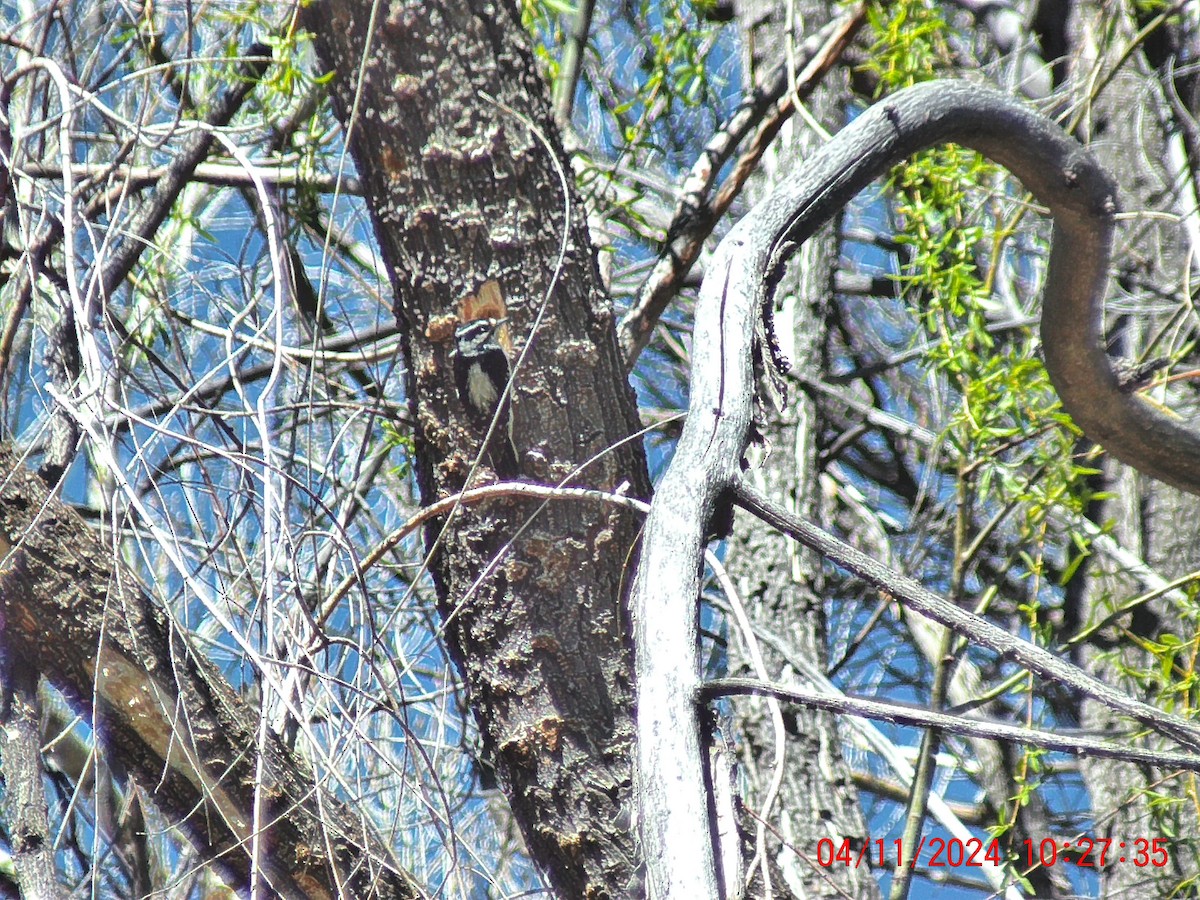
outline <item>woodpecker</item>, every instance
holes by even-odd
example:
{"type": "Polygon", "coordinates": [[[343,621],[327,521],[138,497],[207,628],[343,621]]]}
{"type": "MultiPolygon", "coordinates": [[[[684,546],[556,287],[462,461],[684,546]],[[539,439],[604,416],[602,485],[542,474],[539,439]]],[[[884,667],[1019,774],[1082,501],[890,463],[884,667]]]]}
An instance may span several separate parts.
{"type": "Polygon", "coordinates": [[[459,397],[477,426],[485,432],[494,417],[498,420],[489,452],[492,467],[501,479],[515,478],[519,473],[518,458],[512,436],[512,426],[508,400],[501,404],[510,377],[511,369],[508,357],[497,338],[497,330],[507,318],[485,318],[466,322],[456,329],[455,379],[459,397]]]}

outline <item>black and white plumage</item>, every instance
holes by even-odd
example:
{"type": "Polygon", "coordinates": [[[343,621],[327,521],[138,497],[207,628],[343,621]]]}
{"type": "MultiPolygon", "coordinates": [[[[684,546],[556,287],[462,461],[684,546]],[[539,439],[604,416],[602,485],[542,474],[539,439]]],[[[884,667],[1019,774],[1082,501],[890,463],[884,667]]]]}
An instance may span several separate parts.
{"type": "Polygon", "coordinates": [[[454,365],[456,385],[459,396],[478,428],[485,433],[494,417],[498,419],[489,450],[492,467],[501,479],[511,479],[519,474],[518,458],[512,436],[512,426],[508,400],[501,404],[511,371],[508,357],[497,338],[496,331],[506,320],[501,318],[485,318],[463,323],[455,330],[456,350],[454,365]]]}

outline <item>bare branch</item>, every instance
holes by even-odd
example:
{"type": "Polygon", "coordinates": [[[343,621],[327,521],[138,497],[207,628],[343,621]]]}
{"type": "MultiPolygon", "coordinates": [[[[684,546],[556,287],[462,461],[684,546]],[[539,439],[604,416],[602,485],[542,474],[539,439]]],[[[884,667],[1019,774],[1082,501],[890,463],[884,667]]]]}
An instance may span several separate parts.
{"type": "Polygon", "coordinates": [[[215,139],[212,128],[223,127],[229,123],[264,72],[271,58],[269,49],[259,44],[250,49],[239,76],[230,88],[214,101],[212,110],[206,121],[207,126],[194,133],[158,181],[153,196],[146,201],[126,228],[125,237],[114,253],[105,260],[93,277],[98,285],[100,302],[110,298],[132,269],[169,213],[180,193],[191,181],[194,170],[206,157],[215,139]]]}
{"type": "MultiPolygon", "coordinates": [[[[14,664],[14,655],[7,646],[3,650],[3,714],[0,718],[4,731],[3,750],[0,760],[5,788],[5,819],[12,850],[12,863],[23,896],[53,899],[64,895],[55,875],[52,834],[50,830],[44,788],[39,724],[40,712],[37,696],[37,671],[26,666],[14,664]]],[[[6,645],[12,636],[6,632],[6,645]]]]}
{"type": "Polygon", "coordinates": [[[555,89],[554,105],[555,115],[561,127],[565,129],[569,125],[572,113],[575,93],[582,68],[582,59],[586,48],[595,6],[595,0],[581,0],[578,4],[564,48],[558,80],[555,89]]]}
{"type": "MultiPolygon", "coordinates": [[[[252,187],[256,181],[281,187],[300,187],[325,193],[336,192],[345,195],[361,195],[363,190],[360,180],[352,176],[305,172],[299,166],[273,162],[254,166],[252,171],[234,163],[200,163],[192,171],[189,182],[207,184],[220,187],[252,187]]],[[[157,185],[170,174],[171,166],[155,166],[112,165],[105,163],[80,163],[70,166],[73,178],[110,179],[126,183],[131,190],[139,190],[157,185]]],[[[63,166],[51,163],[27,163],[13,170],[14,177],[58,180],[63,177],[63,166]]]]}
{"type": "Polygon", "coordinates": [[[800,47],[806,58],[805,69],[796,77],[796,92],[785,95],[790,83],[785,66],[776,70],[765,85],[754,90],[707,144],[686,179],[668,231],[667,240],[652,271],[640,287],[636,301],[619,323],[618,334],[626,364],[630,369],[649,340],[655,324],[689,272],[717,221],[729,208],[775,135],[795,110],[795,99],[808,96],[844,51],[865,20],[865,3],[852,13],[825,27],[800,47]],[[753,131],[753,138],[714,198],[708,198],[719,173],[743,139],[753,131]]]}
{"type": "Polygon", "coordinates": [[[766,696],[815,708],[897,724],[936,729],[950,733],[1043,748],[1075,755],[1127,760],[1158,767],[1200,771],[1200,755],[1138,748],[1127,742],[1119,743],[1016,726],[992,720],[935,712],[919,707],[892,702],[886,703],[863,698],[829,695],[814,689],[783,685],[746,678],[726,678],[707,682],[699,688],[699,698],[706,702],[723,697],[742,695],[766,696]]]}
{"type": "MultiPolygon", "coordinates": [[[[633,599],[637,658],[639,819],[652,893],[661,898],[717,895],[694,695],[698,674],[698,600],[705,529],[721,497],[738,487],[754,402],[753,378],[756,322],[767,307],[769,278],[793,251],[865,186],[894,163],[927,146],[952,140],[981,152],[1012,171],[1054,216],[1053,244],[1047,270],[1042,332],[1048,370],[1066,408],[1086,432],[1118,457],[1171,484],[1200,493],[1200,442],[1193,433],[1120,388],[1102,343],[1102,313],[1116,204],[1111,179],[1074,140],[1043,118],[996,91],[960,82],[931,82],[898,93],[869,109],[809,159],[802,170],[742,219],[722,242],[707,273],[696,310],[689,414],[672,462],[661,482],[648,521],[633,599]]],[[[1191,747],[1200,747],[1200,732],[1184,721],[1127,699],[1089,678],[1088,691],[1191,747]]],[[[1021,651],[1037,671],[1065,677],[1075,672],[1046,652],[1028,646],[1021,651]]],[[[946,615],[945,622],[980,639],[976,621],[946,615]]],[[[1018,648],[995,641],[991,645],[1010,653],[1018,648]]]]}
{"type": "Polygon", "coordinates": [[[896,600],[906,608],[935,621],[1035,673],[1058,682],[1078,693],[1092,698],[1191,748],[1200,750],[1200,728],[1181,717],[1129,697],[1050,653],[961,608],[952,602],[928,590],[912,579],[894,571],[807,521],[779,507],[742,480],[733,489],[738,504],[896,600]]]}

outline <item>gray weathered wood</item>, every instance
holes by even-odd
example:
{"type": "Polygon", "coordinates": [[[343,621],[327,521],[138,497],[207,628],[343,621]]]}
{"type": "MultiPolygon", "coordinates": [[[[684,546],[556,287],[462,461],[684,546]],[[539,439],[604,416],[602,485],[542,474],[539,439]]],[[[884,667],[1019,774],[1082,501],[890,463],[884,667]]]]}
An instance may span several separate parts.
{"type": "Polygon", "coordinates": [[[862,188],[896,162],[925,147],[951,140],[979,151],[1010,170],[1050,210],[1055,222],[1046,281],[1042,328],[1048,370],[1068,412],[1085,431],[1118,458],[1163,481],[1200,494],[1200,443],[1194,433],[1120,388],[1102,343],[1103,302],[1116,204],[1114,183],[1079,144],[1048,120],[997,91],[961,82],[930,82],[897,93],[863,113],[730,231],[710,264],[696,309],[689,414],[673,460],[658,488],[648,522],[633,600],[636,625],[639,751],[637,764],[639,819],[651,895],[660,898],[718,897],[693,695],[698,681],[698,603],[704,530],[719,497],[735,483],[750,424],[754,393],[752,355],[755,321],[767,300],[767,274],[862,188]]]}

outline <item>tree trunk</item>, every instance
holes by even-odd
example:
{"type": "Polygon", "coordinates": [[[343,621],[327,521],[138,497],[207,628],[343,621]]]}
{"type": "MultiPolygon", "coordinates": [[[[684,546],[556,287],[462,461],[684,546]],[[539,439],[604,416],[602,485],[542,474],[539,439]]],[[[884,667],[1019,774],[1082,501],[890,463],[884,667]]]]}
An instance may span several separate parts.
{"type": "MultiPolygon", "coordinates": [[[[602,291],[580,203],[566,168],[544,85],[514,3],[473,2],[322,0],[303,12],[324,63],[336,73],[331,92],[353,157],[364,180],[376,232],[392,277],[397,318],[403,331],[421,491],[426,504],[464,488],[480,441],[454,391],[451,338],[461,299],[494,278],[502,289],[520,367],[515,377],[512,414],[522,474],[541,483],[583,485],[648,497],[649,481],[640,440],[625,440],[639,429],[636,407],[616,346],[612,305],[602,291]]],[[[523,503],[511,500],[437,519],[427,530],[430,561],[450,649],[465,679],[489,764],[497,770],[532,856],[541,863],[556,891],[563,897],[624,897],[638,894],[638,854],[630,826],[633,673],[624,597],[640,521],[615,507],[523,503]]]]}
{"type": "MultiPolygon", "coordinates": [[[[1130,6],[1089,2],[1079,3],[1070,17],[1068,57],[1072,60],[1068,95],[1086,111],[1081,123],[1098,158],[1119,181],[1121,208],[1133,212],[1163,207],[1164,196],[1173,198],[1173,212],[1187,216],[1191,191],[1174,187],[1168,164],[1168,136],[1163,127],[1174,119],[1157,78],[1147,74],[1141,53],[1124,63],[1097,97],[1088,94],[1095,67],[1109,69],[1138,29],[1130,6]],[[1130,165],[1129,154],[1137,153],[1137,165],[1130,165]]],[[[1102,874],[1101,896],[1176,896],[1200,874],[1200,818],[1193,803],[1179,801],[1188,791],[1182,774],[1109,760],[1083,759],[1082,773],[1091,795],[1098,836],[1113,840],[1109,864],[1102,874]],[[1137,839],[1167,838],[1169,865],[1135,865],[1137,839]]],[[[1174,298],[1189,281],[1183,273],[1191,262],[1184,229],[1176,223],[1134,216],[1117,238],[1114,287],[1133,299],[1140,314],[1122,315],[1122,297],[1110,296],[1109,332],[1113,354],[1136,360],[1164,352],[1152,343],[1167,317],[1144,312],[1157,297],[1174,298]]],[[[1141,476],[1129,468],[1111,462],[1105,466],[1105,489],[1113,493],[1091,513],[1097,523],[1112,520],[1116,539],[1166,580],[1173,579],[1200,566],[1200,549],[1194,525],[1200,510],[1198,499],[1141,476]]],[[[1161,706],[1167,682],[1130,678],[1130,673],[1152,671],[1162,664],[1140,646],[1170,632],[1186,643],[1194,638],[1189,630],[1178,628],[1178,613],[1169,601],[1157,600],[1119,622],[1101,637],[1114,641],[1089,644],[1083,654],[1089,668],[1104,680],[1161,706]]],[[[1084,622],[1102,620],[1118,604],[1144,590],[1105,558],[1097,557],[1077,591],[1084,622]]],[[[1130,732],[1131,723],[1097,703],[1083,703],[1081,724],[1100,735],[1130,732]]],[[[1186,421],[1197,413],[1194,389],[1172,389],[1169,406],[1186,421]]],[[[1149,746],[1168,746],[1159,738],[1138,739],[1149,746]]]]}
{"type": "MultiPolygon", "coordinates": [[[[780,792],[767,819],[778,824],[780,835],[768,841],[769,854],[785,880],[771,879],[776,897],[787,888],[796,897],[878,897],[878,885],[869,867],[837,866],[822,868],[812,864],[820,839],[831,839],[838,848],[848,838],[856,854],[867,839],[867,830],[849,768],[844,759],[841,731],[836,715],[795,706],[786,711],[787,743],[778,749],[767,702],[745,697],[735,703],[735,731],[745,738],[743,761],[752,789],[746,803],[758,815],[775,773],[776,752],[784,753],[780,792]],[[808,861],[783,848],[780,839],[807,856],[808,861]]],[[[785,639],[816,671],[827,671],[827,636],[820,561],[810,552],[753,517],[737,515],[726,566],[753,624],[785,639]]],[[[776,292],[776,328],[799,377],[820,378],[825,368],[825,322],[838,251],[833,224],[808,240],[796,254],[776,292]]],[[[819,518],[820,496],[817,480],[816,438],[819,431],[816,407],[810,395],[795,389],[783,413],[770,421],[764,435],[769,452],[751,450],[748,476],[762,491],[807,518],[819,518]]],[[[765,77],[780,60],[788,59],[787,3],[776,0],[749,0],[736,6],[747,49],[746,78],[765,77]]],[[[819,145],[820,138],[798,117],[789,121],[763,160],[763,175],[752,183],[751,200],[759,200],[819,145]]],[[[829,132],[840,129],[847,92],[837,68],[807,102],[809,110],[829,132]]],[[[829,3],[795,3],[796,24],[805,28],[789,38],[797,43],[831,19],[829,3]]],[[[769,675],[786,683],[802,677],[772,649],[762,647],[769,675]]],[[[754,676],[743,640],[730,639],[730,672],[754,676]]]]}

